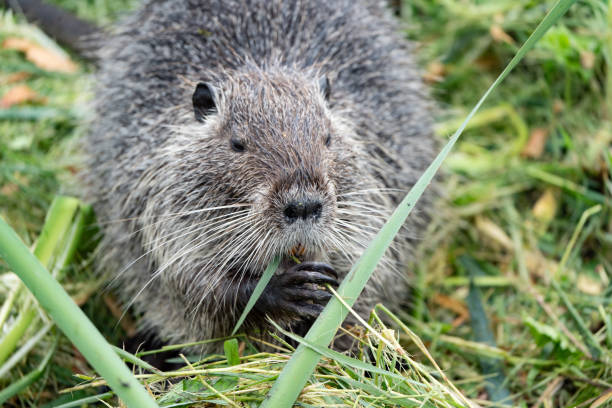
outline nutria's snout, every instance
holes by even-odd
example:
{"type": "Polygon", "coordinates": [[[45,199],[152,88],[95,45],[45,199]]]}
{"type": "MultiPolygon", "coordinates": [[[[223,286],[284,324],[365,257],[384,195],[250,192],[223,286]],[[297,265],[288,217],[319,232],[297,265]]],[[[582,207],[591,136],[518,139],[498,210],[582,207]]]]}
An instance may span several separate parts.
{"type": "Polygon", "coordinates": [[[291,171],[284,170],[279,176],[268,193],[269,200],[275,213],[274,217],[283,223],[282,229],[288,227],[292,229],[320,224],[330,215],[331,206],[335,202],[332,189],[324,168],[315,168],[305,169],[299,167],[291,171]]]}
{"type": "Polygon", "coordinates": [[[299,219],[307,221],[317,221],[320,217],[323,206],[322,202],[318,199],[309,197],[303,200],[296,200],[288,203],[283,212],[289,225],[299,219]]]}

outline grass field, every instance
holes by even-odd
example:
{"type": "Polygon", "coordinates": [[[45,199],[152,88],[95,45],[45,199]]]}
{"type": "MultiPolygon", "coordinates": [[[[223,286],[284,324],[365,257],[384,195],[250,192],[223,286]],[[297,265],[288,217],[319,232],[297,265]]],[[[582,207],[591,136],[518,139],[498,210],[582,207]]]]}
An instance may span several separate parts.
{"type": "MultiPolygon", "coordinates": [[[[609,202],[612,195],[612,72],[612,7],[602,0],[583,0],[574,5],[490,97],[444,164],[444,192],[436,206],[430,228],[424,232],[415,269],[413,307],[396,317],[411,330],[396,326],[399,340],[413,359],[403,373],[413,382],[399,383],[397,378],[375,373],[366,377],[360,369],[326,357],[301,397],[302,406],[458,406],[467,404],[452,387],[481,406],[562,407],[612,407],[612,222],[609,202]]],[[[26,59],[23,52],[2,46],[0,50],[0,107],[14,87],[26,85],[31,93],[22,101],[0,109],[0,213],[29,245],[36,241],[53,196],[61,192],[79,194],[73,176],[79,165],[77,142],[83,133],[92,67],[78,60],[75,73],[53,73],[26,59]]],[[[441,142],[447,139],[555,2],[524,0],[405,0],[402,19],[408,37],[417,41],[422,70],[439,108],[436,132],[441,142]]],[[[191,373],[157,373],[141,369],[150,389],[164,406],[258,406],[288,354],[248,354],[248,347],[239,361],[207,360],[186,364],[191,373]]],[[[79,353],[54,327],[44,332],[29,353],[4,374],[0,360],[0,390],[35,369],[51,349],[51,362],[44,367],[39,378],[6,404],[18,407],[51,406],[99,394],[110,404],[118,404],[90,377],[93,372],[79,353]],[[67,394],[60,391],[80,386],[67,394]]],[[[119,325],[110,295],[91,276],[90,256],[81,254],[73,266],[61,274],[60,280],[113,345],[134,327],[129,321],[119,325]]],[[[0,262],[0,337],[6,334],[30,306],[25,291],[15,294],[16,277],[0,262]]],[[[106,25],[135,3],[123,0],[55,1],[73,12],[106,25]]],[[[54,51],[57,46],[33,28],[9,14],[0,12],[0,44],[13,37],[26,38],[54,51]]],[[[46,318],[37,313],[17,346],[21,347],[46,327],[46,318]]],[[[399,374],[401,370],[393,362],[397,355],[377,347],[379,366],[399,374]]]]}

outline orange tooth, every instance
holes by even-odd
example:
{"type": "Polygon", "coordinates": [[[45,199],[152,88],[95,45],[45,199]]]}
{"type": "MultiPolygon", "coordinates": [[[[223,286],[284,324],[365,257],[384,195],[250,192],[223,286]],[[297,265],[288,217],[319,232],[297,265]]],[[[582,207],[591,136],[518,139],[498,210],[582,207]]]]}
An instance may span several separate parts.
{"type": "Polygon", "coordinates": [[[301,244],[299,244],[295,246],[289,251],[290,253],[290,255],[297,257],[303,256],[305,254],[306,248],[301,244]]]}

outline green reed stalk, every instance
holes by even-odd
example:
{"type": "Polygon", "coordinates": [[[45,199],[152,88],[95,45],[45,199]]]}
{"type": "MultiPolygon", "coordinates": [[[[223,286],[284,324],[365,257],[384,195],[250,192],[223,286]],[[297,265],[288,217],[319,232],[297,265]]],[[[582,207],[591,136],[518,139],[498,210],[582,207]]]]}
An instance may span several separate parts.
{"type": "MultiPolygon", "coordinates": [[[[484,94],[449,141],[415,184],[367,248],[362,256],[352,268],[337,291],[350,307],[353,304],[365,286],[375,267],[412,210],[414,206],[467,125],[489,95],[554,23],[559,19],[576,0],[559,0],[549,12],[506,67],[484,94]]],[[[321,355],[301,343],[284,368],[260,408],[288,408],[293,405],[317,365],[321,355]]],[[[318,346],[327,347],[349,311],[337,298],[332,298],[305,337],[307,341],[318,346]]]]}
{"type": "MultiPolygon", "coordinates": [[[[136,379],[100,333],[60,285],[23,243],[11,227],[0,216],[0,255],[20,278],[60,328],[92,365],[105,379],[109,385],[128,407],[139,408],[158,407],[153,399],[136,379]]],[[[49,217],[44,225],[63,224],[58,220],[64,217],[74,222],[83,208],[76,199],[63,198],[59,202],[65,206],[66,211],[61,213],[57,218],[49,217]]],[[[42,248],[36,253],[44,260],[49,260],[54,256],[60,260],[69,259],[77,244],[73,241],[58,252],[53,251],[54,245],[42,248]]],[[[39,240],[46,240],[45,230],[51,230],[44,228],[39,240]]]]}

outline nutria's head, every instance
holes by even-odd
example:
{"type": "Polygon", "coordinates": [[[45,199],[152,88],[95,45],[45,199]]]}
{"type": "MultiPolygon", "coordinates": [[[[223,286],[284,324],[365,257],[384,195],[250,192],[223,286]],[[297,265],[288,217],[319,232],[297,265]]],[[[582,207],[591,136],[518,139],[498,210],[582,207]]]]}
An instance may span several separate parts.
{"type": "MultiPolygon", "coordinates": [[[[331,109],[334,96],[333,86],[323,74],[306,75],[294,72],[253,70],[245,72],[233,72],[220,79],[193,83],[190,110],[183,123],[174,128],[176,135],[164,149],[165,165],[152,170],[157,181],[144,181],[161,190],[147,205],[147,215],[153,217],[173,213],[185,215],[161,221],[145,229],[146,241],[177,239],[156,251],[159,262],[177,264],[172,269],[190,275],[205,276],[210,273],[232,270],[243,272],[260,273],[275,255],[289,256],[292,252],[307,260],[327,260],[333,251],[356,252],[347,250],[358,241],[364,241],[370,230],[359,231],[355,208],[344,206],[352,192],[373,186],[370,166],[349,125],[331,109]]],[[[367,203],[361,206],[367,212],[367,203]]]]}

